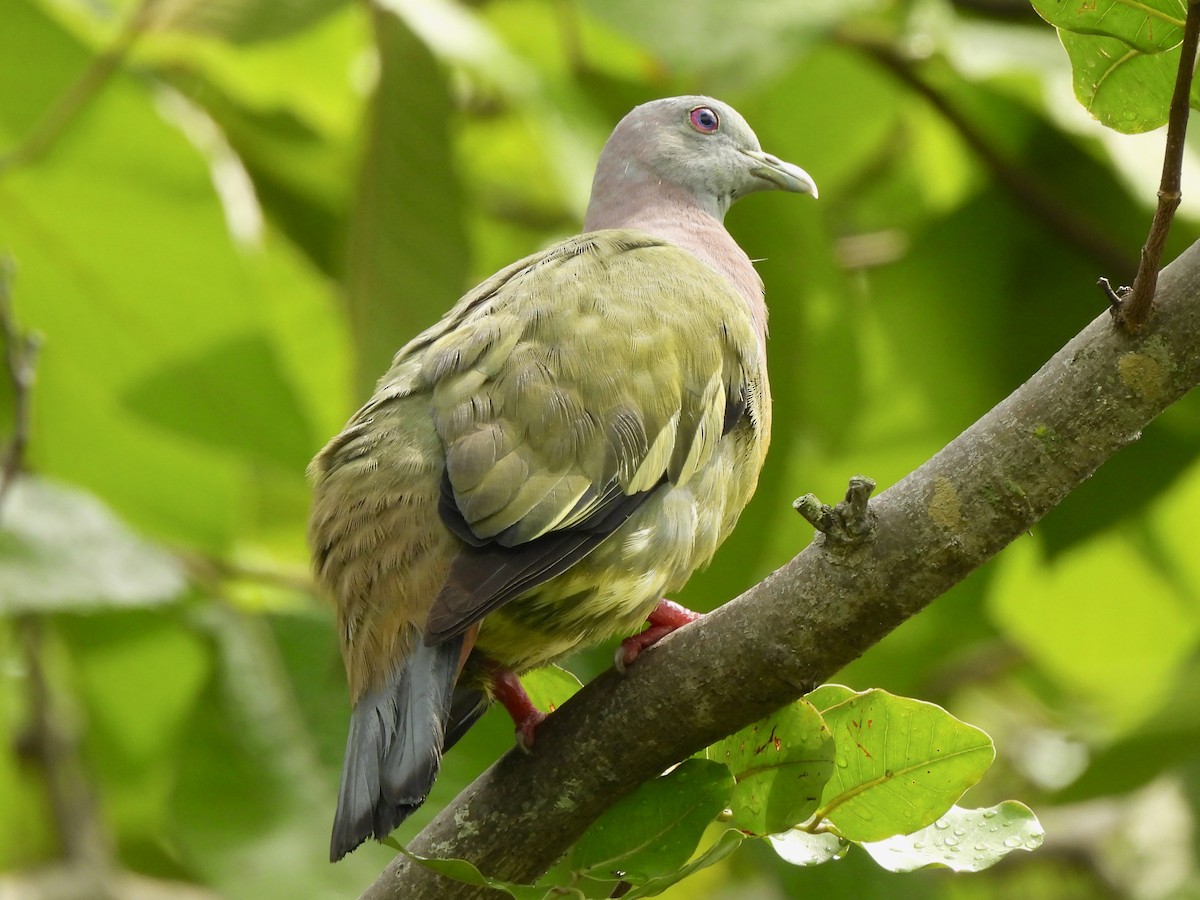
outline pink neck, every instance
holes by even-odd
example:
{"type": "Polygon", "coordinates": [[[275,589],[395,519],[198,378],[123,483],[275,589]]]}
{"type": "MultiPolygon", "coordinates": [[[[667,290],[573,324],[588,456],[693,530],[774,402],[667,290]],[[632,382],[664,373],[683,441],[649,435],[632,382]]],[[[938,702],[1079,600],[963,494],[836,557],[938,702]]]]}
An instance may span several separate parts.
{"type": "Polygon", "coordinates": [[[677,245],[690,252],[728,280],[746,302],[761,345],[765,346],[767,315],[762,281],[745,252],[739,247],[717,217],[697,204],[693,199],[669,185],[658,182],[653,184],[627,185],[621,191],[604,191],[601,184],[594,193],[608,199],[604,204],[591,203],[584,224],[584,232],[612,228],[635,229],[677,245]]]}

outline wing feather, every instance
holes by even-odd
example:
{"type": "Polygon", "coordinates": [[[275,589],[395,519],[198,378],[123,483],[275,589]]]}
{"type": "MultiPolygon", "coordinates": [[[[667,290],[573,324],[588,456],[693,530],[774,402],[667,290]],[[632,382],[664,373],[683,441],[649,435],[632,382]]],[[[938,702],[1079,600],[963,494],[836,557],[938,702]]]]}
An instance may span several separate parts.
{"type": "Polygon", "coordinates": [[[762,366],[761,349],[742,299],[722,277],[684,250],[635,232],[609,231],[569,240],[513,269],[483,297],[477,291],[460,302],[440,332],[429,334],[420,366],[447,461],[439,510],[448,527],[469,545],[458,557],[429,614],[425,640],[435,642],[459,633],[497,607],[567,570],[602,542],[663,485],[683,485],[711,459],[722,436],[753,409],[762,366]]]}

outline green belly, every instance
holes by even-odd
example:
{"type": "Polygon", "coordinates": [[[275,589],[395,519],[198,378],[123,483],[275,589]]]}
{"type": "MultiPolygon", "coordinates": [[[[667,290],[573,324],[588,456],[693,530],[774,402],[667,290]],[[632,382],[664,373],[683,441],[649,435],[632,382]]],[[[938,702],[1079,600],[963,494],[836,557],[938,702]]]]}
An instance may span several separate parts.
{"type": "Polygon", "coordinates": [[[724,449],[684,486],[664,485],[602,544],[568,571],[489,614],[483,622],[476,645],[478,651],[519,673],[552,662],[575,650],[636,632],[664,594],[679,590],[696,570],[706,565],[731,530],[753,491],[758,472],[757,434],[748,425],[727,436],[724,449]]]}

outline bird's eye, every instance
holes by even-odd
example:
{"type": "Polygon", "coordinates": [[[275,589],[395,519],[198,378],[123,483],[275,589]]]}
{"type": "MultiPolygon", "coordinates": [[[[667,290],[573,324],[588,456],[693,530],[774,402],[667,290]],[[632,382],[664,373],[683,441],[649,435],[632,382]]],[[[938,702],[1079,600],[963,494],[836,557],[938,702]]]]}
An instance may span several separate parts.
{"type": "Polygon", "coordinates": [[[690,122],[695,129],[703,134],[713,134],[719,129],[720,123],[719,117],[715,111],[708,107],[698,107],[690,110],[690,122]]]}

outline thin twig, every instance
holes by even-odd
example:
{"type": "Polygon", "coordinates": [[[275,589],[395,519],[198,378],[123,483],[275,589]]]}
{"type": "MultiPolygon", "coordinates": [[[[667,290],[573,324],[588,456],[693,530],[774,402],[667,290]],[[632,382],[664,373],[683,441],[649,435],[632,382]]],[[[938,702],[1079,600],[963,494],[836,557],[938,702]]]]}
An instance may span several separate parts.
{"type": "Polygon", "coordinates": [[[923,78],[915,62],[898,51],[892,44],[859,35],[841,33],[836,38],[843,44],[861,52],[884,67],[927,101],[957,133],[1012,197],[1034,216],[1107,271],[1133,272],[1137,265],[1127,251],[1067,205],[1059,201],[1050,186],[1032,177],[997,150],[985,134],[979,129],[943,94],[923,78]]]}
{"type": "Polygon", "coordinates": [[[17,625],[24,657],[29,695],[29,720],[18,744],[23,758],[39,767],[44,777],[54,824],[59,837],[62,857],[66,862],[92,869],[97,873],[108,872],[112,862],[111,845],[100,818],[93,793],[84,774],[76,732],[69,726],[51,687],[45,663],[46,638],[43,618],[35,614],[19,617],[17,625]]]}
{"type": "Polygon", "coordinates": [[[215,590],[221,582],[231,580],[266,586],[299,593],[314,594],[316,589],[311,577],[306,571],[256,566],[184,550],[177,550],[176,557],[185,567],[191,580],[215,590]]]}
{"type": "Polygon", "coordinates": [[[1170,107],[1162,174],[1158,196],[1158,203],[1147,239],[1141,251],[1140,263],[1132,288],[1112,310],[1118,326],[1128,333],[1136,331],[1146,323],[1151,315],[1161,261],[1175,212],[1181,201],[1181,172],[1185,138],[1189,114],[1189,99],[1195,66],[1198,40],[1200,36],[1200,0],[1189,0],[1178,71],[1170,107]]]}
{"type": "Polygon", "coordinates": [[[14,147],[0,154],[0,175],[10,169],[33,162],[42,156],[108,82],[127,56],[136,41],[152,21],[152,12],[158,0],[143,0],[109,48],[94,58],[77,79],[62,92],[33,128],[14,147]]]}
{"type": "Polygon", "coordinates": [[[39,336],[21,331],[12,312],[9,284],[13,266],[9,259],[0,259],[0,335],[4,342],[5,366],[12,389],[12,435],[0,469],[0,510],[23,465],[30,432],[31,403],[30,399],[36,371],[36,362],[41,343],[39,336]]]}

